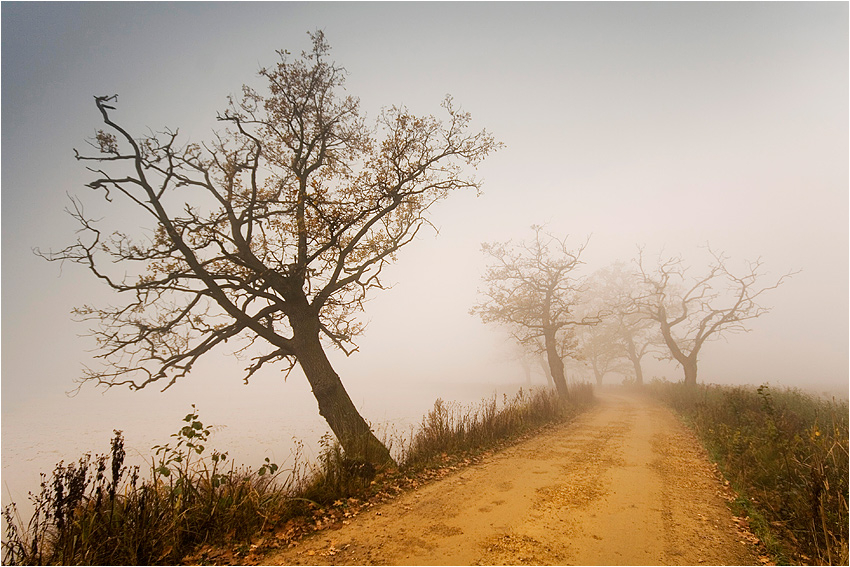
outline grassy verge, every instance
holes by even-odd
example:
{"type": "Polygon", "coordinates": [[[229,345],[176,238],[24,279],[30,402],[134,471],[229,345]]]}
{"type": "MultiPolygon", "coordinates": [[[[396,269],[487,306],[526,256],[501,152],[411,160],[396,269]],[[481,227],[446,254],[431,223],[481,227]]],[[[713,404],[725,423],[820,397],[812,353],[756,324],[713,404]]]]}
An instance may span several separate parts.
{"type": "Polygon", "coordinates": [[[699,435],[711,455],[740,496],[734,506],[750,515],[753,528],[779,563],[826,564],[848,564],[848,406],[846,401],[824,400],[793,389],[774,389],[765,384],[760,387],[703,385],[692,388],[665,382],[654,382],[648,389],[682,414],[699,435]]]}
{"type": "Polygon", "coordinates": [[[410,444],[404,449],[400,460],[405,468],[414,468],[434,461],[443,454],[466,452],[491,447],[498,442],[552,422],[560,421],[574,414],[577,407],[588,405],[593,399],[593,390],[591,384],[580,384],[571,387],[568,405],[563,403],[552,390],[519,391],[513,399],[505,397],[502,409],[497,409],[497,401],[495,397],[485,400],[476,407],[465,407],[455,404],[447,404],[438,399],[433,408],[425,417],[418,432],[414,435],[410,444]]]}
{"type": "Polygon", "coordinates": [[[498,405],[495,397],[469,408],[437,400],[417,431],[397,443],[399,470],[376,470],[368,464],[350,460],[330,437],[323,438],[323,449],[318,463],[305,463],[297,450],[292,465],[284,469],[268,460],[257,469],[233,464],[226,453],[206,449],[212,429],[202,423],[194,406],[168,444],[154,446],[149,473],[143,478],[138,468],[124,466],[123,434],[116,430],[109,454],[92,457],[89,453],[73,464],[59,463],[50,476],[43,473],[40,493],[30,495],[36,510],[27,523],[20,519],[13,504],[4,510],[6,529],[2,544],[3,564],[177,564],[184,561],[232,563],[270,539],[276,547],[298,535],[350,517],[375,500],[443,474],[450,463],[470,463],[480,453],[548,424],[567,419],[593,400],[592,386],[582,384],[572,389],[570,402],[563,402],[550,390],[522,392],[498,405]],[[235,556],[213,551],[224,546],[238,551],[235,556]]]}

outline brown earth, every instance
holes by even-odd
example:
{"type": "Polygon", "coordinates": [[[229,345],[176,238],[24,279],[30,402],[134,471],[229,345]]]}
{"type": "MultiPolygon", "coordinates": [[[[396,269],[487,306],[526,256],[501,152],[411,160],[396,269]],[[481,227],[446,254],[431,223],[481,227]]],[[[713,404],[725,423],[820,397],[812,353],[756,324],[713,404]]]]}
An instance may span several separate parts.
{"type": "Polygon", "coordinates": [[[727,505],[730,494],[695,437],[669,410],[647,397],[614,390],[597,393],[599,405],[567,424],[552,429],[439,480],[406,493],[387,503],[366,509],[337,528],[318,532],[263,558],[265,564],[487,565],[498,564],[623,565],[731,565],[760,563],[754,547],[755,540],[741,520],[733,517],[727,505]]]}

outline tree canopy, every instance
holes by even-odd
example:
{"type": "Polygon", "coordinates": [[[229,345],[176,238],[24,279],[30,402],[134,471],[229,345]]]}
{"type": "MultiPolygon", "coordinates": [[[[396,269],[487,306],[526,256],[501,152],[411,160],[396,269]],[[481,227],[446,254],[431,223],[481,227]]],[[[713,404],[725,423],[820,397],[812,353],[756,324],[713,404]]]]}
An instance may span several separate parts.
{"type": "Polygon", "coordinates": [[[531,226],[535,236],[530,241],[516,243],[506,242],[484,243],[481,250],[492,260],[483,277],[486,287],[481,291],[482,301],[471,309],[472,314],[478,314],[485,323],[495,323],[507,326],[516,340],[532,350],[545,353],[553,379],[560,394],[567,397],[567,387],[563,364],[564,346],[575,346],[574,329],[577,325],[597,324],[598,317],[576,315],[576,307],[580,301],[583,280],[575,271],[582,263],[580,257],[587,245],[587,240],[574,249],[569,246],[567,237],[560,238],[548,233],[540,226],[531,226]]]}
{"type": "MultiPolygon", "coordinates": [[[[95,176],[87,186],[100,192],[112,208],[133,207],[146,213],[148,234],[121,229],[110,232],[86,215],[80,200],[74,199],[71,211],[82,227],[77,242],[58,252],[42,254],[49,259],[79,262],[126,299],[117,307],[84,306],[75,311],[80,318],[93,321],[103,366],[87,369],[85,379],[110,386],[123,384],[136,389],[158,382],[167,388],[189,372],[198,359],[233,339],[242,339],[244,352],[256,344],[245,380],[269,363],[282,362],[287,372],[299,363],[310,382],[322,413],[347,451],[375,460],[353,440],[370,434],[324,354],[323,343],[351,353],[364,326],[357,318],[370,291],[384,288],[381,271],[427,222],[428,208],[457,190],[479,190],[480,182],[463,174],[464,166],[475,166],[499,145],[487,131],[470,132],[470,115],[460,110],[448,96],[443,103],[446,119],[411,114],[405,107],[389,106],[369,128],[356,97],[343,94],[346,71],[328,59],[330,49],[321,31],[311,35],[312,49],[295,58],[280,50],[276,66],[260,69],[267,86],[261,91],[245,85],[217,118],[226,127],[206,143],[185,143],[174,129],[136,137],[119,123],[116,95],[94,97],[103,125],[91,142],[97,154],[75,153],[95,176]]],[[[372,440],[368,444],[380,454],[377,460],[390,459],[372,440]]]]}
{"type": "Polygon", "coordinates": [[[640,293],[642,283],[636,273],[620,261],[595,271],[588,280],[588,290],[584,304],[604,314],[598,327],[584,327],[581,352],[590,363],[599,384],[605,372],[610,371],[633,374],[637,385],[643,384],[642,358],[659,348],[660,336],[653,321],[634,309],[632,298],[640,293]],[[622,360],[628,360],[632,368],[623,367],[622,360]]]}
{"type": "Polygon", "coordinates": [[[795,273],[789,272],[767,284],[763,283],[765,275],[762,260],[748,261],[741,271],[733,271],[729,266],[730,260],[726,255],[707,248],[711,260],[705,273],[691,278],[688,274],[689,269],[681,256],[659,257],[655,267],[647,266],[641,249],[635,262],[642,290],[631,298],[634,312],[655,322],[672,359],[682,365],[686,385],[696,384],[699,353],[706,342],[732,333],[749,331],[748,322],[769,312],[770,308],[762,304],[762,297],[768,292],[777,288],[795,273]]]}

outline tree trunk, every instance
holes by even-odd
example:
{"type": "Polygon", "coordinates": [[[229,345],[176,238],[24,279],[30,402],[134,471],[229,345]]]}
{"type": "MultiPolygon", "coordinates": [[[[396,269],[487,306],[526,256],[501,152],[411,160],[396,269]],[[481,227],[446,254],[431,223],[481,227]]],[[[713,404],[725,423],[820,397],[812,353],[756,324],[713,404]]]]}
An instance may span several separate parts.
{"type": "Polygon", "coordinates": [[[643,377],[642,368],[640,360],[642,355],[639,356],[635,345],[631,335],[627,333],[624,334],[626,352],[629,359],[632,363],[635,371],[635,384],[639,386],[643,386],[643,377]]]}
{"type": "Polygon", "coordinates": [[[695,387],[697,383],[697,362],[695,358],[691,359],[686,359],[682,364],[684,371],[685,378],[684,381],[685,385],[691,387],[695,387]]]}
{"type": "Polygon", "coordinates": [[[555,384],[552,378],[551,371],[544,357],[542,357],[537,359],[547,381],[547,385],[551,388],[556,388],[555,384]]]}
{"type": "Polygon", "coordinates": [[[297,345],[297,359],[308,380],[319,407],[319,413],[327,422],[348,458],[377,465],[396,465],[388,450],[376,437],[351,400],[340,379],[327,358],[318,335],[318,320],[313,324],[309,320],[299,323],[295,318],[290,317],[297,345]]]}
{"type": "Polygon", "coordinates": [[[670,351],[673,358],[682,365],[685,376],[684,383],[688,386],[696,386],[697,366],[697,357],[699,349],[699,345],[694,346],[691,352],[686,355],[679,347],[672,335],[671,328],[666,318],[666,312],[662,306],[656,319],[660,324],[662,336],[670,351]]]}
{"type": "Polygon", "coordinates": [[[557,392],[562,399],[567,399],[569,395],[564,370],[564,364],[557,350],[557,345],[554,332],[548,332],[544,330],[544,336],[547,359],[551,375],[556,387],[557,392]]]}
{"type": "Polygon", "coordinates": [[[643,386],[643,378],[642,367],[639,360],[635,360],[637,361],[633,361],[633,364],[635,372],[635,384],[639,386],[643,386]]]}
{"type": "Polygon", "coordinates": [[[603,380],[604,375],[595,368],[594,369],[594,373],[597,386],[602,386],[603,380]]]}

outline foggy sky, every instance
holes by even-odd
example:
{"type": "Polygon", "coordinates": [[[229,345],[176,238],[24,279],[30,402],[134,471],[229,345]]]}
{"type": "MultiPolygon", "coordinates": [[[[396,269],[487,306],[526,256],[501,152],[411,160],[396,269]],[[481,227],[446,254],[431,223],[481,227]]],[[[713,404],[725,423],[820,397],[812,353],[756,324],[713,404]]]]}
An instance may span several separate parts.
{"type": "MultiPolygon", "coordinates": [[[[216,127],[215,114],[244,83],[262,86],[257,70],[276,61],[275,49],[309,50],[308,30],[324,29],[334,59],[349,71],[347,86],[372,121],[384,106],[405,104],[417,113],[436,113],[446,92],[473,116],[473,126],[490,130],[506,147],[485,161],[475,175],[484,180],[483,195],[456,194],[434,209],[432,220],[441,233],[428,232],[400,253],[399,262],[386,272],[395,288],[374,295],[363,318],[371,322],[355,356],[332,358],[346,386],[358,392],[375,383],[388,390],[407,381],[476,382],[523,380],[500,335],[469,315],[484,266],[480,242],[528,238],[531,224],[548,223],[549,230],[581,240],[591,233],[585,272],[634,256],[638,243],[655,255],[662,249],[702,263],[699,247],[707,242],[737,260],[762,258],[773,278],[796,268],[803,271],[767,298],[774,311],[753,323],[753,332],[706,345],[701,358],[700,381],[727,383],[770,383],[846,390],[848,375],[848,7],[846,3],[184,3],[6,3],[2,3],[2,411],[36,407],[40,400],[62,396],[92,354],[85,324],[72,322],[69,312],[75,305],[116,303],[120,300],[80,266],[48,263],[33,255],[32,248],[59,249],[74,241],[77,225],[63,211],[72,193],[97,212],[101,196],[82,187],[89,177],[72,155],[100,125],[92,96],[119,93],[117,120],[139,136],[149,128],[179,127],[184,140],[204,141],[216,127]]],[[[242,367],[226,350],[200,366],[171,396],[225,395],[245,401],[257,395],[288,396],[278,371],[266,367],[249,387],[241,386],[242,367]]],[[[159,395],[111,393],[114,399],[157,405],[159,395]]],[[[645,373],[681,380],[681,371],[670,365],[645,373]]]]}

